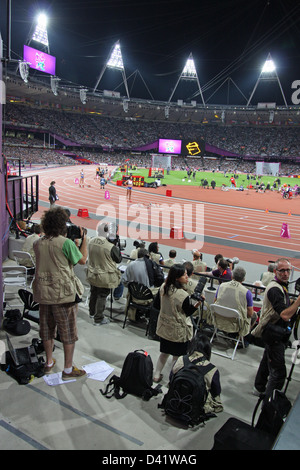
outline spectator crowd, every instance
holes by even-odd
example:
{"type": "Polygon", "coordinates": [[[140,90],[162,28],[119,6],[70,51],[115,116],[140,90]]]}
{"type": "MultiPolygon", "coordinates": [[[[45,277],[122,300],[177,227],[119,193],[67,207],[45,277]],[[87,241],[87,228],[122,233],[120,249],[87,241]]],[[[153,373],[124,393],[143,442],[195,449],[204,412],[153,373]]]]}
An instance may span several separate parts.
{"type": "MultiPolygon", "coordinates": [[[[300,156],[299,137],[299,127],[280,126],[221,125],[184,123],[130,120],[69,112],[7,103],[5,110],[5,114],[3,118],[9,132],[4,136],[5,152],[11,152],[12,137],[22,127],[24,137],[24,129],[28,128],[28,133],[35,134],[35,140],[39,134],[44,140],[46,135],[55,135],[68,142],[69,148],[77,152],[72,145],[79,146],[78,150],[90,153],[89,148],[102,147],[113,152],[138,148],[156,141],[160,138],[177,139],[203,139],[207,144],[245,157],[252,156],[271,157],[283,159],[296,157],[300,156]]],[[[36,143],[25,138],[25,147],[24,138],[15,140],[19,149],[13,148],[15,154],[25,152],[26,145],[31,145],[36,143]],[[24,144],[20,150],[20,142],[24,144]]],[[[42,147],[41,140],[37,139],[37,143],[42,147]]],[[[34,158],[39,158],[35,153],[34,158]]]]}

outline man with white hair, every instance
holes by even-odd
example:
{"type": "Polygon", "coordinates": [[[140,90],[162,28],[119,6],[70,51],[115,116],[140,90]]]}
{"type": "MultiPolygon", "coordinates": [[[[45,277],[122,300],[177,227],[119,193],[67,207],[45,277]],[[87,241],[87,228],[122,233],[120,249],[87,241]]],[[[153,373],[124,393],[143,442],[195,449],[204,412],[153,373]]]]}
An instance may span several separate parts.
{"type": "Polygon", "coordinates": [[[201,272],[205,272],[207,267],[206,263],[202,261],[202,253],[195,249],[193,251],[192,249],[193,259],[192,263],[194,268],[194,272],[198,272],[197,273],[201,272]]]}
{"type": "Polygon", "coordinates": [[[94,326],[103,325],[109,323],[109,319],[104,317],[104,312],[106,304],[106,299],[110,293],[110,289],[114,289],[119,286],[120,282],[121,273],[116,264],[122,261],[122,256],[118,247],[113,244],[108,238],[109,233],[107,227],[102,225],[98,225],[97,230],[98,235],[89,241],[88,250],[88,259],[87,280],[91,285],[89,305],[89,312],[94,321],[94,326]]]}

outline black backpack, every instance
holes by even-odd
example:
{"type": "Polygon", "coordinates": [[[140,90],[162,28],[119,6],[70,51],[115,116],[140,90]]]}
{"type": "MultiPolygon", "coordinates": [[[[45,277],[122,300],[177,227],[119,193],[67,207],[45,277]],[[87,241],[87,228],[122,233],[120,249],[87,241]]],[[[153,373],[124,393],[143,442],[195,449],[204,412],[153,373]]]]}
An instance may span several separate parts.
{"type": "MultiPolygon", "coordinates": [[[[204,406],[207,399],[208,393],[204,377],[208,372],[215,367],[211,363],[206,366],[198,366],[199,358],[194,359],[191,363],[187,355],[183,356],[184,367],[172,376],[169,386],[169,390],[165,396],[159,408],[163,408],[166,414],[188,426],[193,426],[202,423],[211,417],[216,416],[212,413],[206,414],[204,410],[204,406]]],[[[206,360],[203,356],[200,361],[206,360]]]]}
{"type": "Polygon", "coordinates": [[[100,390],[101,394],[109,398],[113,396],[118,399],[122,399],[128,394],[132,394],[141,397],[147,401],[153,396],[161,392],[161,384],[154,388],[152,388],[153,378],[153,365],[151,357],[145,350],[136,350],[133,352],[129,353],[125,359],[122,369],[120,378],[116,375],[112,376],[105,390],[105,391],[100,390]]]}

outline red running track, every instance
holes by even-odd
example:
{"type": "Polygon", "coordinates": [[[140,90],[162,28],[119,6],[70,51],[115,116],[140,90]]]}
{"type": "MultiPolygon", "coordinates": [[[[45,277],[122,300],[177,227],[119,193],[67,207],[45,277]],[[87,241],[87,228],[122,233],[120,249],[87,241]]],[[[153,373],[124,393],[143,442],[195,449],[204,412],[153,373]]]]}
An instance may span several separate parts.
{"type": "Polygon", "coordinates": [[[39,174],[40,199],[44,204],[39,206],[39,212],[33,216],[33,220],[38,220],[43,210],[48,207],[48,188],[51,180],[55,180],[57,192],[59,196],[59,204],[70,209],[76,214],[79,208],[87,209],[89,217],[83,218],[73,215],[72,222],[94,230],[102,215],[116,218],[119,224],[120,235],[151,241],[158,240],[160,244],[189,249],[196,247],[209,254],[220,252],[227,257],[236,256],[243,260],[263,264],[282,255],[289,257],[293,265],[300,268],[298,253],[300,234],[298,201],[284,201],[278,193],[270,195],[259,194],[249,191],[243,192],[214,190],[204,190],[198,187],[168,186],[172,191],[172,197],[167,197],[165,186],[157,189],[143,188],[133,189],[131,204],[126,201],[126,188],[109,183],[104,190],[100,189],[99,180],[95,179],[95,166],[84,167],[85,185],[82,189],[74,180],[79,178],[81,167],[68,167],[34,171],[34,174],[39,174]],[[183,228],[185,239],[176,239],[170,238],[171,227],[183,228]],[[290,238],[284,238],[280,236],[283,222],[289,225],[290,238]],[[109,199],[105,199],[105,190],[109,192],[109,199]]]}

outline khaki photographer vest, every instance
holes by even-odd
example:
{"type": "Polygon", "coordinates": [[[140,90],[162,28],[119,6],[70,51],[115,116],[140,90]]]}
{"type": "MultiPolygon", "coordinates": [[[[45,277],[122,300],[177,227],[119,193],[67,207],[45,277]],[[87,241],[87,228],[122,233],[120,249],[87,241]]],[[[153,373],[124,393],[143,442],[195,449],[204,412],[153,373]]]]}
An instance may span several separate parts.
{"type": "Polygon", "coordinates": [[[183,289],[170,289],[167,295],[163,295],[163,290],[164,284],[163,284],[160,291],[161,304],[156,331],[157,335],[169,341],[183,343],[192,339],[193,333],[193,327],[191,319],[185,315],[182,309],[183,302],[188,295],[188,293],[183,289]]]}
{"type": "Polygon", "coordinates": [[[268,285],[266,289],[264,294],[263,305],[260,314],[260,319],[259,323],[256,328],[252,330],[251,334],[256,337],[261,337],[263,330],[268,323],[274,324],[278,322],[281,318],[279,314],[275,311],[271,303],[268,298],[268,291],[273,287],[277,287],[284,295],[284,289],[279,283],[274,280],[272,280],[268,285]]]}
{"type": "Polygon", "coordinates": [[[50,238],[42,237],[34,243],[34,249],[36,257],[36,264],[37,266],[33,286],[34,301],[39,303],[48,305],[70,303],[75,302],[76,291],[76,277],[74,273],[73,266],[67,259],[62,250],[63,245],[66,240],[65,236],[61,236],[50,238]]]}
{"type": "Polygon", "coordinates": [[[240,332],[244,336],[248,334],[250,329],[250,318],[247,317],[247,301],[246,296],[247,292],[247,288],[240,283],[234,280],[222,283],[219,288],[218,293],[217,299],[215,303],[219,305],[237,310],[241,316],[241,324],[239,329],[237,320],[225,318],[218,316],[218,328],[222,330],[222,326],[228,332],[240,332]]]}
{"type": "Polygon", "coordinates": [[[111,252],[113,245],[104,237],[95,237],[90,240],[88,247],[88,259],[87,280],[91,285],[102,288],[115,288],[120,284],[121,273],[111,256],[111,252]]]}

